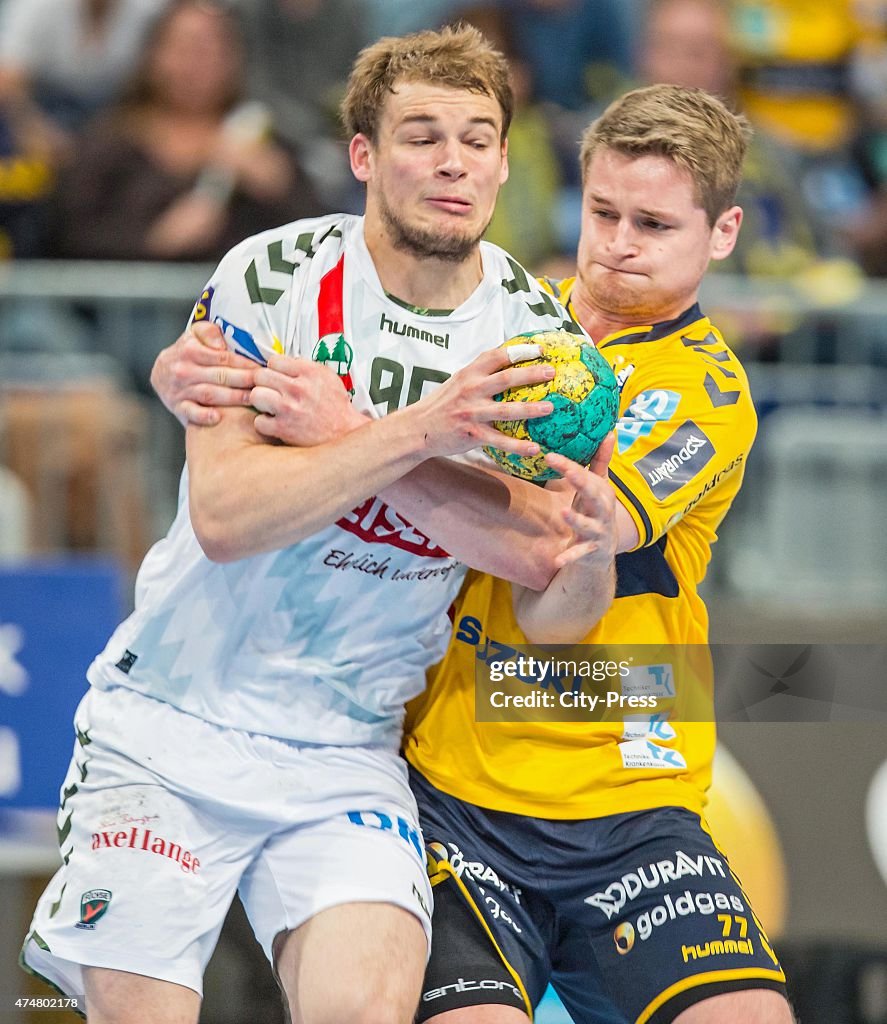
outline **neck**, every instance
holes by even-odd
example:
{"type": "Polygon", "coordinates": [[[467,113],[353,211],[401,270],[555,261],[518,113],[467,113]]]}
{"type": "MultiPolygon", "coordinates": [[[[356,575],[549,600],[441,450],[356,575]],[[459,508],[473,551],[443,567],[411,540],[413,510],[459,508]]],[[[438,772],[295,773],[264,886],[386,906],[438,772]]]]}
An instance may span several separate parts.
{"type": "Polygon", "coordinates": [[[581,280],[577,279],[570,298],[574,312],[579,322],[595,343],[611,334],[640,324],[631,322],[624,315],[612,313],[598,307],[582,286],[581,280]]]}
{"type": "Polygon", "coordinates": [[[483,266],[479,247],[475,247],[466,259],[459,262],[419,256],[394,246],[382,225],[365,220],[365,240],[384,291],[413,306],[440,309],[456,309],[473,293],[483,278],[483,266]]]}

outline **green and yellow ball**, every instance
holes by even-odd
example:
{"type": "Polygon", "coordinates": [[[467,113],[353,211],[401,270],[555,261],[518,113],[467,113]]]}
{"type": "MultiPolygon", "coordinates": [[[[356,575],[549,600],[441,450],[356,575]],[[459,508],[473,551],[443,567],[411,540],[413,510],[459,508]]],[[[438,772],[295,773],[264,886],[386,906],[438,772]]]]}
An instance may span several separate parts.
{"type": "Polygon", "coordinates": [[[559,475],[544,462],[544,453],[555,452],[587,466],[601,442],[614,427],[618,413],[618,386],[611,367],[597,349],[581,336],[562,330],[547,330],[520,335],[505,342],[506,346],[531,343],[542,346],[542,358],[523,362],[517,365],[526,366],[547,362],[555,367],[555,377],[550,381],[508,389],[495,397],[497,401],[520,402],[550,401],[555,408],[550,415],[532,420],[494,421],[493,425],[509,436],[538,443],[542,451],[536,456],[521,456],[487,446],[484,450],[500,469],[512,475],[535,482],[543,482],[559,475]]]}

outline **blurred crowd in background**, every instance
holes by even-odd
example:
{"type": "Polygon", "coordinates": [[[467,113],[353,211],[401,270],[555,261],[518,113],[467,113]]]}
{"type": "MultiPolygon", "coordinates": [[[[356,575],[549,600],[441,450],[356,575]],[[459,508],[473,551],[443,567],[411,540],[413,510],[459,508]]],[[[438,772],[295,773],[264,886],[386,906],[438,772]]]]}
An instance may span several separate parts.
{"type": "Polygon", "coordinates": [[[510,142],[511,175],[488,235],[536,271],[568,272],[578,233],[577,141],[584,127],[616,94],[634,85],[659,81],[702,87],[726,97],[749,116],[757,131],[741,200],[748,219],[742,242],[724,270],[752,276],[794,274],[824,259],[848,259],[866,275],[887,276],[887,1],[877,0],[453,0],[0,0],[0,254],[7,259],[44,258],[216,261],[239,238],[286,220],[338,210],[359,211],[362,197],[349,172],[336,107],[356,51],[381,35],[402,33],[460,19],[478,24],[510,59],[518,107],[510,142]]]}
{"type": "MultiPolygon", "coordinates": [[[[765,440],[765,416],[787,403],[847,404],[845,422],[825,421],[819,411],[796,430],[820,456],[828,443],[843,465],[849,431],[863,434],[852,452],[871,452],[874,427],[859,420],[859,410],[881,415],[887,390],[887,292],[876,280],[887,276],[887,0],[0,0],[0,556],[71,550],[110,550],[133,570],[152,539],[163,534],[174,509],[183,435],[149,395],[148,375],[155,354],[177,336],[211,266],[238,240],[299,217],[362,210],[363,192],[351,174],[337,107],[358,49],[380,37],[464,20],[480,27],[509,58],[518,106],[509,136],[509,174],[487,235],[540,275],[572,274],[580,223],[579,138],[613,97],[636,85],[665,81],[714,91],[748,116],[756,129],[740,198],[747,219],[734,255],[713,269],[703,300],[747,362],[816,364],[816,377],[793,371],[753,383],[765,440]],[[97,403],[85,384],[107,391],[97,403]],[[837,380],[823,369],[853,372],[837,380]]],[[[779,551],[797,568],[808,559],[811,580],[841,578],[887,598],[887,567],[873,560],[866,530],[851,553],[811,532],[800,555],[775,532],[768,547],[757,527],[754,545],[739,557],[749,581],[772,576],[779,551]],[[832,552],[835,569],[823,569],[822,548],[832,552]]],[[[753,506],[765,492],[750,479],[742,499],[755,523],[791,520],[753,506]]],[[[863,508],[883,504],[868,473],[863,508]]],[[[785,429],[773,437],[802,458],[785,429]]],[[[832,528],[830,510],[807,516],[832,528]]],[[[750,468],[768,457],[762,440],[750,468]]],[[[776,459],[773,479],[792,476],[776,459]]]]}
{"type": "MultiPolygon", "coordinates": [[[[750,370],[761,426],[744,485],[714,559],[713,636],[720,642],[883,641],[887,572],[883,527],[887,483],[887,291],[876,279],[887,278],[887,0],[185,0],[0,0],[0,563],[68,552],[108,553],[130,575],[173,516],[185,434],[148,393],[148,372],[157,351],[178,335],[211,265],[245,236],[296,218],[362,209],[363,191],[352,178],[337,109],[355,53],[377,38],[463,20],[479,26],[509,58],[518,108],[509,134],[509,174],[487,235],[538,274],[572,274],[580,224],[579,137],[613,97],[633,86],[664,81],[713,91],[748,116],[755,129],[739,200],[747,218],[732,258],[710,267],[722,305],[703,300],[750,370]],[[149,279],[131,261],[151,262],[149,279]]],[[[869,733],[786,734],[767,761],[749,731],[727,733],[728,742],[773,781],[793,873],[795,933],[883,937],[884,889],[862,850],[858,798],[884,755],[884,737],[875,720],[869,733]],[[810,839],[811,822],[832,822],[810,839]]],[[[82,666],[46,624],[70,620],[72,604],[91,604],[79,595],[63,605],[35,599],[33,645],[59,662],[33,683],[78,686],[96,643],[84,635],[82,666]]],[[[812,997],[855,1002],[814,958],[802,981],[812,997]]],[[[0,669],[9,668],[27,634],[0,627],[0,669]]],[[[881,768],[879,857],[887,865],[887,832],[882,825],[887,776],[881,768]]]]}

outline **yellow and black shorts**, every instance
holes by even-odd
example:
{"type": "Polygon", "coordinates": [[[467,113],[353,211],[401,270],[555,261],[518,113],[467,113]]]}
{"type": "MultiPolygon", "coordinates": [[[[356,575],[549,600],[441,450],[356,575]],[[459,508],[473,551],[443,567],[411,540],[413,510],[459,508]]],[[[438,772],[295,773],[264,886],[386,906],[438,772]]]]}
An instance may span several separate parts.
{"type": "Polygon", "coordinates": [[[432,950],[418,1020],[463,1006],[501,1004],[523,1008],[529,1017],[550,983],[577,1024],[667,1024],[690,1005],[712,996],[743,989],[772,989],[785,994],[785,976],[741,886],[697,815],[676,806],[579,821],[532,818],[484,809],[445,795],[413,771],[410,782],[418,801],[434,895],[432,950]]]}

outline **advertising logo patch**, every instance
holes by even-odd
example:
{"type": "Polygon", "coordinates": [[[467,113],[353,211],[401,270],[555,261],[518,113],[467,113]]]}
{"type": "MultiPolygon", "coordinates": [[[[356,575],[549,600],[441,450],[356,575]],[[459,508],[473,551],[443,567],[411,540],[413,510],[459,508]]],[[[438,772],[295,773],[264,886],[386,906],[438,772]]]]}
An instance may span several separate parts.
{"type": "Polygon", "coordinates": [[[84,892],[81,896],[80,911],[80,920],[74,927],[93,930],[96,923],[107,911],[112,895],[111,891],[104,889],[95,889],[84,892]]]}
{"type": "Polygon", "coordinates": [[[679,751],[662,746],[647,739],[631,739],[620,742],[618,746],[624,768],[629,769],[657,769],[661,770],[678,769],[686,769],[687,765],[684,757],[679,751]]]}
{"type": "Polygon", "coordinates": [[[412,524],[376,497],[372,497],[339,519],[336,524],[339,528],[348,532],[371,544],[388,544],[415,555],[430,558],[448,558],[448,553],[415,528],[412,524]]]}
{"type": "Polygon", "coordinates": [[[319,339],[312,355],[312,360],[327,366],[336,373],[349,395],[353,396],[355,392],[353,381],[350,371],[353,360],[353,350],[345,339],[343,333],[325,335],[319,339]]]}
{"type": "Polygon", "coordinates": [[[642,392],[635,397],[624,414],[619,420],[616,427],[617,444],[619,453],[624,453],[640,438],[649,434],[657,422],[670,419],[676,410],[681,398],[681,394],[668,390],[656,389],[642,392]]]}
{"type": "Polygon", "coordinates": [[[207,287],[201,294],[195,305],[191,320],[192,324],[210,320],[212,300],[214,292],[214,287],[207,287]]]}
{"type": "MultiPolygon", "coordinates": [[[[681,850],[676,850],[674,856],[640,866],[612,882],[603,890],[585,898],[584,902],[601,910],[609,920],[618,914],[627,903],[633,901],[646,890],[653,890],[686,876],[700,878],[727,878],[725,865],[719,858],[703,854],[693,857],[681,850]]],[[[712,913],[715,906],[713,902],[711,909],[705,912],[712,913]]],[[[641,927],[641,940],[645,938],[641,927]]],[[[743,909],[740,903],[739,910],[743,909]]]]}
{"type": "Polygon", "coordinates": [[[635,930],[630,922],[623,922],[614,930],[614,941],[618,953],[623,956],[629,953],[634,946],[635,940],[635,930]]]}
{"type": "Polygon", "coordinates": [[[708,464],[715,454],[715,448],[708,436],[693,422],[688,419],[664,443],[646,455],[635,464],[655,497],[659,500],[664,500],[694,478],[708,464]]]}
{"type": "Polygon", "coordinates": [[[266,360],[251,334],[247,331],[220,316],[213,317],[213,323],[219,326],[229,345],[236,352],[265,366],[266,360]]]}
{"type": "Polygon", "coordinates": [[[347,817],[351,824],[374,829],[396,835],[412,848],[423,864],[426,858],[420,830],[416,824],[407,820],[399,815],[392,816],[382,811],[376,810],[356,810],[347,812],[347,817]]]}
{"type": "Polygon", "coordinates": [[[197,874],[201,861],[189,850],[185,849],[179,844],[154,834],[151,829],[135,826],[115,832],[105,831],[93,833],[91,846],[92,852],[104,849],[122,848],[139,850],[164,857],[176,863],[184,873],[197,874]]]}

